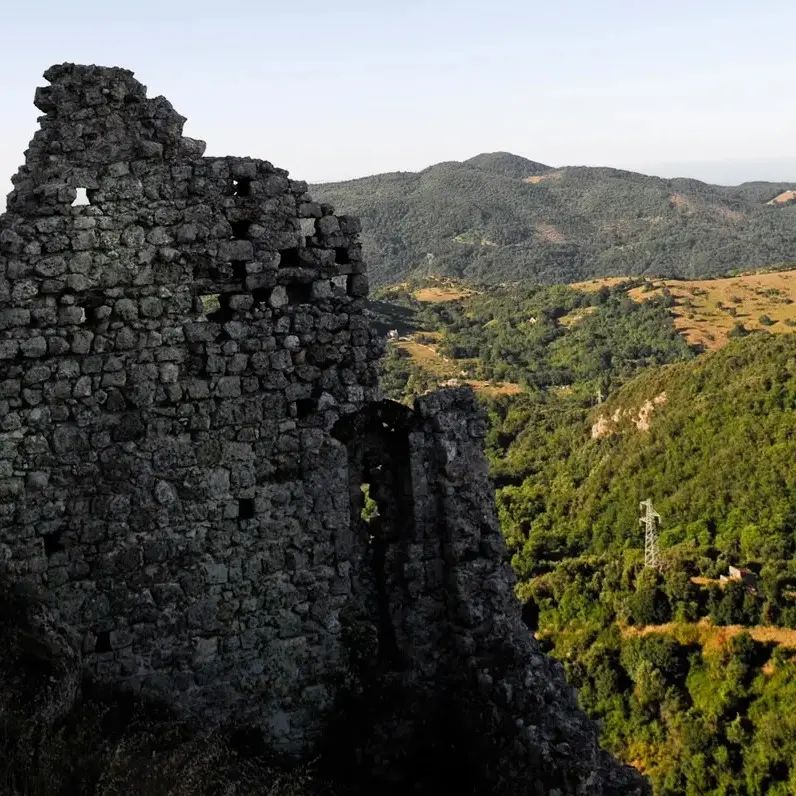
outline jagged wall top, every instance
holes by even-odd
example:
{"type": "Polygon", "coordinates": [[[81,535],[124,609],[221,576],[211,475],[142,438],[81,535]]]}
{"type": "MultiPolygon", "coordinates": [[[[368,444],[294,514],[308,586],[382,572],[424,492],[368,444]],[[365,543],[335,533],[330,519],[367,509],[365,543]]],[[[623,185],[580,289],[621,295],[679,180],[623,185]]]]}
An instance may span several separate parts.
{"type": "Polygon", "coordinates": [[[42,196],[34,189],[61,181],[72,187],[98,188],[99,168],[115,162],[157,157],[168,160],[201,156],[205,148],[204,142],[181,137],[185,120],[164,97],[146,98],[146,87],[138,82],[131,71],[118,68],[64,64],[51,67],[43,75],[52,85],[36,89],[35,105],[47,115],[40,119],[41,129],[36,133],[27,153],[27,164],[13,180],[15,188],[9,199],[9,210],[22,210],[19,204],[22,200],[29,211],[37,207],[31,200],[42,196]]]}
{"type": "Polygon", "coordinates": [[[16,178],[7,213],[0,217],[0,569],[6,579],[32,587],[80,637],[87,668],[99,677],[175,696],[184,707],[214,717],[245,716],[264,724],[278,746],[301,749],[313,735],[328,695],[321,681],[337,666],[340,610],[352,593],[351,538],[346,452],[328,433],[340,417],[379,397],[376,363],[382,348],[364,313],[367,282],[356,221],[312,200],[306,185],[264,160],[201,157],[205,144],[181,137],[183,120],[164,98],[146,99],[144,88],[126,70],[67,64],[46,72],[53,85],[36,93],[44,115],[16,178]],[[79,188],[86,189],[87,204],[75,203],[79,188]]]}

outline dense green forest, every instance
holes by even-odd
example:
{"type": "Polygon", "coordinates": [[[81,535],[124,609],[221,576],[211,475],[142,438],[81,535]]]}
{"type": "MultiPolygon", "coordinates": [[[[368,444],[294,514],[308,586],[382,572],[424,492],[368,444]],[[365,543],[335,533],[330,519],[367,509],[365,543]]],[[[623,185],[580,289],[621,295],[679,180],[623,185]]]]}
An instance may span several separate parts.
{"type": "MultiPolygon", "coordinates": [[[[379,290],[374,308],[384,316],[388,307],[393,315],[380,320],[384,329],[394,325],[404,332],[416,331],[422,341],[423,331],[438,333],[435,342],[438,353],[456,362],[462,377],[506,381],[522,385],[528,392],[525,400],[547,404],[552,394],[558,407],[562,394],[574,397],[562,403],[570,408],[591,406],[599,390],[604,397],[629,378],[651,366],[689,359],[695,354],[673,327],[670,311],[671,300],[666,294],[640,303],[628,298],[627,289],[636,283],[629,281],[589,293],[566,286],[514,284],[497,286],[472,285],[473,293],[457,301],[422,303],[413,298],[413,291],[422,281],[379,290]]],[[[397,399],[434,387],[436,380],[398,349],[389,347],[383,370],[383,385],[389,397],[397,399]]]]}
{"type": "MultiPolygon", "coordinates": [[[[527,622],[550,652],[561,659],[586,711],[601,723],[604,746],[649,775],[657,794],[785,796],[796,792],[796,502],[796,336],[754,333],[707,354],[691,351],[674,332],[666,297],[642,304],[628,303],[620,287],[589,294],[562,286],[517,285],[484,289],[455,301],[421,305],[412,299],[411,286],[381,292],[413,322],[418,335],[437,332],[434,344],[470,376],[508,380],[524,385],[520,395],[482,396],[493,424],[487,442],[502,526],[511,551],[527,622]],[[644,569],[639,502],[650,496],[661,515],[661,570],[644,569]],[[755,585],[720,580],[730,565],[749,567],[755,585]]],[[[392,345],[384,365],[384,389],[399,399],[434,386],[435,377],[392,345]]]]}
{"type": "Polygon", "coordinates": [[[525,279],[560,283],[604,275],[676,276],[691,278],[790,260],[796,247],[796,206],[773,206],[765,204],[785,189],[796,187],[787,183],[749,183],[734,188],[710,185],[691,179],[665,179],[609,168],[569,167],[556,169],[506,153],[483,154],[464,162],[443,162],[419,172],[382,174],[346,182],[311,186],[315,197],[363,218],[363,241],[373,283],[379,285],[401,281],[410,275],[435,274],[490,281],[525,279]]]}

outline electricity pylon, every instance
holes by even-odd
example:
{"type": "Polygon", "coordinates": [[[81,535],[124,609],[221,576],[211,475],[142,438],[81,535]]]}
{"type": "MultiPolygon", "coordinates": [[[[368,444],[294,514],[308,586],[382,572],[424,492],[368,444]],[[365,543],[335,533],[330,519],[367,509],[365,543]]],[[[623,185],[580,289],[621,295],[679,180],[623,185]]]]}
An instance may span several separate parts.
{"type": "Polygon", "coordinates": [[[645,568],[660,568],[657,523],[661,518],[658,512],[655,511],[652,504],[652,500],[649,498],[640,503],[640,509],[645,512],[645,516],[639,519],[639,523],[645,526],[645,553],[644,560],[645,568]]]}

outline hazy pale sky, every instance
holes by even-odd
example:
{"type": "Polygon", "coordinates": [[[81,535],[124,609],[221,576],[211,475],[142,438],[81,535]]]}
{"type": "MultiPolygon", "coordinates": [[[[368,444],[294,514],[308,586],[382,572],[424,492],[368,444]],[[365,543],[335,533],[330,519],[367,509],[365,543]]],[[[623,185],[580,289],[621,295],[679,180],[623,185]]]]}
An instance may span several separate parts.
{"type": "Polygon", "coordinates": [[[792,99],[796,73],[796,4],[791,0],[546,0],[408,0],[386,3],[381,0],[228,0],[224,2],[200,0],[80,0],[10,0],[0,4],[0,108],[0,195],[4,195],[37,126],[32,97],[48,65],[68,61],[132,68],[151,96],[163,93],[188,120],[185,133],[208,141],[208,154],[252,155],[289,169],[294,177],[311,181],[346,179],[381,171],[416,170],[442,160],[461,160],[486,151],[508,151],[552,165],[605,165],[729,182],[755,178],[796,180],[796,102],[792,99]]]}

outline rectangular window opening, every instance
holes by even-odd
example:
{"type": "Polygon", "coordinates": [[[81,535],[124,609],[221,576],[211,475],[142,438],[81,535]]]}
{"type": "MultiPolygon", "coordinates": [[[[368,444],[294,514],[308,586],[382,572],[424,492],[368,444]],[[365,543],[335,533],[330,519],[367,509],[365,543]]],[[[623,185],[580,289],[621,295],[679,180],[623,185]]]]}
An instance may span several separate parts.
{"type": "Polygon", "coordinates": [[[295,283],[297,284],[287,285],[286,289],[288,297],[288,303],[291,305],[311,303],[311,292],[312,288],[311,284],[295,283]]]}
{"type": "Polygon", "coordinates": [[[347,265],[351,263],[349,252],[347,247],[336,247],[335,252],[335,260],[336,264],[341,265],[347,265]]]}
{"type": "Polygon", "coordinates": [[[280,251],[280,259],[279,268],[297,268],[301,266],[298,246],[293,248],[285,249],[280,251]]]}
{"type": "Polygon", "coordinates": [[[246,269],[247,261],[232,261],[231,264],[233,276],[235,279],[242,280],[246,280],[246,269]]]}
{"type": "Polygon", "coordinates": [[[232,232],[231,239],[248,239],[250,229],[252,222],[250,221],[237,221],[231,222],[232,232]]]}
{"type": "Polygon", "coordinates": [[[255,514],[255,501],[251,498],[246,498],[238,500],[238,515],[240,520],[246,520],[254,518],[255,514]]]}
{"type": "Polygon", "coordinates": [[[305,398],[296,400],[296,417],[300,419],[305,418],[315,413],[316,409],[316,401],[311,398],[305,398]]]}
{"type": "Polygon", "coordinates": [[[43,537],[45,553],[48,557],[59,551],[63,551],[65,548],[61,540],[63,530],[52,533],[46,534],[43,537]]]}
{"type": "Polygon", "coordinates": [[[242,197],[247,197],[251,195],[251,180],[247,178],[237,178],[233,180],[233,192],[235,196],[242,197]]]}
{"type": "Polygon", "coordinates": [[[86,188],[82,187],[76,188],[77,193],[76,197],[72,203],[72,207],[83,206],[87,206],[92,205],[86,188]]]}

